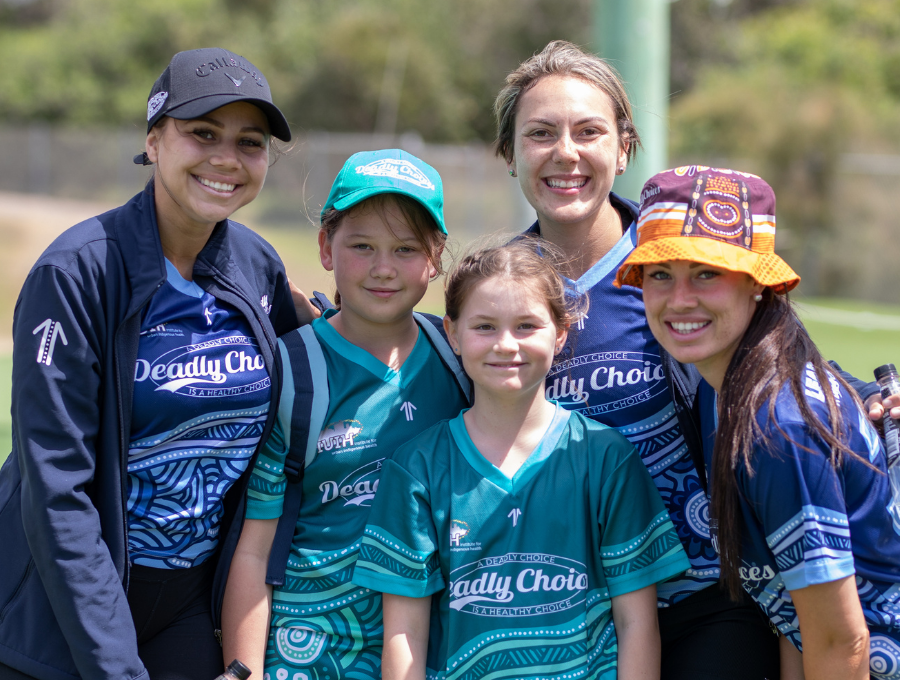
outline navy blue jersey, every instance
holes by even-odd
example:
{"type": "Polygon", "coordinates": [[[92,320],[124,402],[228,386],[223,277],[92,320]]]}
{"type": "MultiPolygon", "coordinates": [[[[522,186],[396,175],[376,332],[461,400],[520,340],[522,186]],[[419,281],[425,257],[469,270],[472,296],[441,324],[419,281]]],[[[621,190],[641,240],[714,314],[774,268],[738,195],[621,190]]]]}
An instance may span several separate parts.
{"type": "Polygon", "coordinates": [[[129,443],[127,497],[129,551],[133,563],[158,568],[187,568],[201,563],[215,551],[225,493],[247,468],[262,433],[270,403],[270,378],[245,317],[192,282],[185,281],[170,262],[166,262],[168,279],[152,298],[143,317],[135,379],[131,438],[129,443]]]}
{"type": "MultiPolygon", "coordinates": [[[[710,540],[708,502],[681,431],[661,364],[659,346],[647,325],[641,289],[628,286],[618,288],[613,285],[618,268],[636,245],[636,226],[633,222],[616,246],[576,281],[567,280],[567,286],[590,296],[589,312],[570,333],[561,357],[551,370],[546,381],[546,396],[569,409],[616,429],[634,445],[657,487],[691,563],[691,568],[679,577],[658,585],[659,606],[668,606],[716,582],[719,576],[718,558],[710,540]]],[[[627,213],[628,206],[612,196],[620,212],[627,213]]]]}
{"type": "MultiPolygon", "coordinates": [[[[743,587],[763,609],[780,631],[802,652],[802,642],[797,615],[789,591],[854,576],[871,639],[870,666],[872,678],[900,679],[900,541],[888,509],[892,497],[882,444],[864,413],[856,406],[849,393],[832,380],[829,386],[838,400],[849,435],[848,446],[876,469],[848,456],[838,468],[831,464],[827,445],[814,435],[803,418],[789,386],[785,386],[777,397],[774,421],[769,421],[767,404],[757,413],[757,420],[772,442],[769,447],[757,446],[752,459],[753,476],[741,461],[735,470],[741,499],[742,530],[741,577],[743,587]]],[[[707,466],[711,468],[716,422],[716,394],[707,383],[701,383],[700,393],[704,447],[707,466]]],[[[823,389],[810,366],[805,374],[805,398],[821,422],[829,422],[823,389]]]]}

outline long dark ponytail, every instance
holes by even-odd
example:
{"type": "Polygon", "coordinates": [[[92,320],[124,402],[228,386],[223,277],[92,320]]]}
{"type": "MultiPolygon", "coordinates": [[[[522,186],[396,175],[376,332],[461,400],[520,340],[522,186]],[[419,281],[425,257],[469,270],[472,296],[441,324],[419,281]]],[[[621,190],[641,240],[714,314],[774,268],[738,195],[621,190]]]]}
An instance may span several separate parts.
{"type": "Polygon", "coordinates": [[[798,318],[790,301],[767,288],[725,374],[719,398],[719,426],[716,434],[711,471],[712,502],[711,516],[718,521],[718,543],[722,580],[732,598],[737,600],[742,590],[739,570],[741,563],[741,521],[740,492],[737,485],[736,466],[742,461],[749,475],[753,475],[753,456],[755,445],[774,450],[770,436],[758,425],[757,414],[764,405],[768,407],[768,420],[779,434],[787,437],[774,420],[775,400],[784,385],[788,384],[804,420],[818,437],[829,447],[831,464],[839,467],[844,455],[859,458],[847,445],[847,431],[833,391],[827,386],[835,380],[847,389],[861,408],[860,399],[838,373],[825,361],[798,318]],[[811,366],[822,388],[829,416],[827,426],[814,414],[805,397],[804,382],[807,366],[811,366]]]}

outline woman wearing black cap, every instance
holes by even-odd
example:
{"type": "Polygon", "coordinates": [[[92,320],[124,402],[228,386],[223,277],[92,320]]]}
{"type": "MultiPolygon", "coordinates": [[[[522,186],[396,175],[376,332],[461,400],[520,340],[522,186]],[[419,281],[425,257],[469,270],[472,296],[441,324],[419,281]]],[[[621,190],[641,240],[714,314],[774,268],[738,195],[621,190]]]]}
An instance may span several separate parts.
{"type": "Polygon", "coordinates": [[[279,390],[274,338],[298,325],[287,278],[276,252],[257,235],[227,218],[258,195],[267,174],[270,136],[289,141],[290,131],[261,73],[246,60],[220,48],[177,53],[154,86],[148,101],[146,151],[134,160],[157,166],[144,191],[121,207],[77,225],[60,236],[42,255],[24,283],[15,311],[13,371],[13,447],[0,476],[0,678],[214,678],[223,668],[215,631],[220,599],[216,572],[233,548],[231,518],[243,516],[243,496],[258,444],[269,433],[279,390]]]}

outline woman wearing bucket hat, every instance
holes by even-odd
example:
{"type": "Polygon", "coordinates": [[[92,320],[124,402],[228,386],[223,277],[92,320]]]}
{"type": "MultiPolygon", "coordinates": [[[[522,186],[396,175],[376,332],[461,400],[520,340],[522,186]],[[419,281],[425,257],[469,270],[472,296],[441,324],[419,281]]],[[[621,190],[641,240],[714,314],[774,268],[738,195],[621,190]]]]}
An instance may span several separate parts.
{"type": "MultiPolygon", "coordinates": [[[[622,174],[641,144],[624,87],[614,70],[603,60],[565,41],[554,41],[512,72],[494,103],[498,125],[497,154],[503,158],[539,218],[524,235],[539,235],[561,248],[569,258],[568,284],[589,297],[592,312],[571,330],[560,361],[551,369],[546,385],[548,397],[620,431],[635,445],[655,482],[687,552],[692,567],[685,574],[658,586],[663,680],[759,679],[777,674],[777,642],[753,602],[732,602],[717,586],[720,565],[710,538],[701,442],[689,417],[699,374],[665,357],[647,325],[640,289],[614,286],[617,269],[636,245],[638,205],[610,191],[616,176],[622,174]]],[[[855,385],[866,398],[879,390],[857,381],[855,385]]]]}
{"type": "Polygon", "coordinates": [[[221,48],[208,48],[178,53],[154,85],[148,101],[146,150],[134,161],[156,166],[146,189],[123,206],[71,228],[44,252],[27,278],[15,309],[12,393],[13,449],[0,473],[0,545],[0,678],[213,678],[223,667],[214,629],[225,578],[217,571],[228,562],[243,513],[243,498],[258,446],[271,428],[279,386],[275,352],[276,336],[297,327],[297,319],[283,266],[272,247],[228,217],[257,196],[267,175],[270,137],[290,140],[289,126],[272,100],[266,79],[248,60],[221,48]]]}
{"type": "Polygon", "coordinates": [[[678,361],[693,364],[706,381],[700,385],[699,404],[705,462],[709,470],[712,521],[724,582],[732,598],[748,592],[780,632],[782,678],[900,678],[900,539],[887,509],[892,500],[883,446],[864,413],[861,401],[842,377],[818,352],[785,296],[800,279],[774,252],[775,198],[771,188],[759,177],[735,171],[693,166],[660,173],[643,187],[637,246],[618,270],[617,284],[642,287],[649,326],[662,346],[678,361]]]}

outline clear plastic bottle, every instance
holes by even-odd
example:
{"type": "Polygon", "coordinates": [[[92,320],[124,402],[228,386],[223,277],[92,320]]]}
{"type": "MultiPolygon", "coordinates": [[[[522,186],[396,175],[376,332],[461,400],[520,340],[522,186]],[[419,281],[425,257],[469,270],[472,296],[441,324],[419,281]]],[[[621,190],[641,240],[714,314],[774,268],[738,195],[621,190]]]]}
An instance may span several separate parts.
{"type": "Polygon", "coordinates": [[[251,670],[238,660],[234,659],[225,670],[225,672],[213,680],[246,680],[251,674],[251,670]]]}
{"type": "MultiPolygon", "coordinates": [[[[889,467],[893,467],[900,459],[900,427],[886,409],[883,419],[887,458],[889,467]]],[[[874,374],[881,391],[882,400],[892,396],[900,395],[900,377],[894,364],[886,364],[875,369],[874,374]]]]}
{"type": "MultiPolygon", "coordinates": [[[[892,497],[888,509],[891,516],[895,531],[900,535],[900,465],[897,464],[900,459],[900,429],[886,409],[883,419],[887,462],[892,497]]],[[[887,364],[874,369],[875,377],[881,391],[881,395],[883,399],[896,395],[900,395],[900,378],[894,364],[887,364]]]]}

